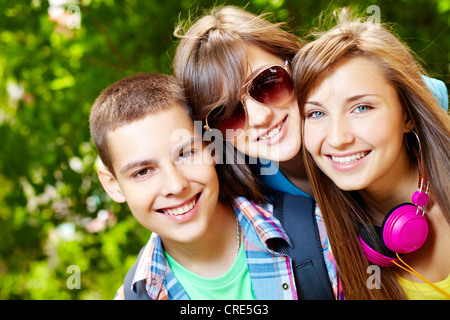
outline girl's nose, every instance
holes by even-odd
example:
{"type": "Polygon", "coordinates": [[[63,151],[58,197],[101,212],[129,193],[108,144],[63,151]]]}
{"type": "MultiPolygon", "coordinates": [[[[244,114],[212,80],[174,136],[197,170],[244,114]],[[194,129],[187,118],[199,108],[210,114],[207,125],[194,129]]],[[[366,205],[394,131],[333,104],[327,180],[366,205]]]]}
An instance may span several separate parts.
{"type": "Polygon", "coordinates": [[[347,123],[341,119],[335,119],[328,125],[327,143],[334,148],[338,149],[353,142],[354,140],[354,136],[352,133],[351,125],[347,123]]]}
{"type": "Polygon", "coordinates": [[[271,123],[273,116],[273,111],[271,107],[259,103],[255,101],[250,97],[246,96],[243,100],[243,103],[245,107],[247,112],[248,122],[249,127],[261,127],[271,123]]]}

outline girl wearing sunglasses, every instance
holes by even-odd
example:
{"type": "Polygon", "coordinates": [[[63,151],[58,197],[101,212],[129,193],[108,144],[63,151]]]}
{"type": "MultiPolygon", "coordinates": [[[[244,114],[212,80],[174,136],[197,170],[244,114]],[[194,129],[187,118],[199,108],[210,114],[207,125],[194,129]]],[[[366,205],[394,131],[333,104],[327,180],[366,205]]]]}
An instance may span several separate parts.
{"type": "Polygon", "coordinates": [[[303,122],[303,137],[305,162],[317,200],[324,218],[346,299],[450,299],[450,179],[450,132],[449,119],[424,84],[422,76],[423,72],[406,47],[392,34],[379,24],[351,19],[348,10],[343,10],[337,18],[339,24],[302,49],[293,61],[294,76],[303,122]],[[378,289],[367,287],[368,267],[375,264],[381,267],[378,289]]]}
{"type": "MultiPolygon", "coordinates": [[[[174,33],[182,39],[177,49],[174,62],[176,75],[182,84],[189,102],[196,112],[196,118],[203,121],[206,128],[220,130],[224,139],[229,141],[241,152],[251,157],[271,160],[281,162],[282,173],[278,172],[284,183],[291,185],[291,192],[312,195],[299,151],[301,146],[300,133],[300,119],[296,98],[293,94],[293,84],[290,75],[290,62],[303,44],[300,39],[293,34],[282,29],[286,25],[281,23],[273,24],[266,20],[264,16],[256,16],[242,9],[230,6],[212,9],[210,14],[205,15],[186,31],[180,25],[174,33]]],[[[280,181],[274,184],[280,186],[280,181]]]]}

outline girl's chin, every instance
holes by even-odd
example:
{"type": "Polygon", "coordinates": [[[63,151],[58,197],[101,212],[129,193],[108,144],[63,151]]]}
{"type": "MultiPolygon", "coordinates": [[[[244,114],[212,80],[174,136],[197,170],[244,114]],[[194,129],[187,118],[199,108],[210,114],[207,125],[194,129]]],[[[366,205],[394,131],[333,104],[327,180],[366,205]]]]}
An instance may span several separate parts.
{"type": "Polygon", "coordinates": [[[301,146],[298,141],[289,141],[289,139],[284,139],[278,143],[270,145],[263,143],[258,142],[248,143],[246,145],[238,144],[234,146],[241,152],[251,157],[256,158],[264,159],[278,162],[282,162],[290,160],[298,155],[301,146]]]}
{"type": "Polygon", "coordinates": [[[297,156],[300,148],[280,148],[277,146],[273,146],[270,148],[264,148],[264,150],[260,150],[263,148],[255,148],[255,150],[250,150],[253,152],[248,152],[248,155],[251,157],[268,160],[278,162],[283,162],[288,161],[292,159],[297,156]]]}

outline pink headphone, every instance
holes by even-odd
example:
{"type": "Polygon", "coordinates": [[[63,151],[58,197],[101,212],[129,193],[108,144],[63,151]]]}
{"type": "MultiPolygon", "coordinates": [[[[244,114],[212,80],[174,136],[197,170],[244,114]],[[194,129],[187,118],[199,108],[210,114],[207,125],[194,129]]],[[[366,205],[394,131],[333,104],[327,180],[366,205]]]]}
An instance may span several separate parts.
{"type": "Polygon", "coordinates": [[[379,266],[388,267],[394,265],[394,261],[398,261],[396,253],[404,254],[412,252],[416,250],[422,246],[426,239],[428,234],[428,223],[425,214],[424,208],[428,202],[428,186],[424,189],[423,180],[420,173],[420,162],[419,165],[419,179],[420,189],[413,194],[412,199],[412,203],[404,203],[392,209],[386,216],[381,227],[373,226],[363,227],[359,236],[360,241],[363,251],[370,262],[379,266]],[[374,228],[378,236],[375,240],[370,235],[370,228],[374,228]]]}

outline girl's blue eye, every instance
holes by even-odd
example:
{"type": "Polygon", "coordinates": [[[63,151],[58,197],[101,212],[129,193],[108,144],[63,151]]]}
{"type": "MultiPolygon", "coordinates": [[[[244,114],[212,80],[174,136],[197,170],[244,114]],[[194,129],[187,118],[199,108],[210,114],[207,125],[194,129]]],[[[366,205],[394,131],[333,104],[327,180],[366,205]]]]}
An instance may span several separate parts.
{"type": "Polygon", "coordinates": [[[307,116],[309,118],[320,118],[326,115],[324,114],[326,113],[319,111],[311,111],[313,112],[309,112],[307,116]]]}
{"type": "Polygon", "coordinates": [[[368,105],[362,105],[358,106],[354,109],[356,113],[361,113],[369,111],[372,107],[368,105]]]}

